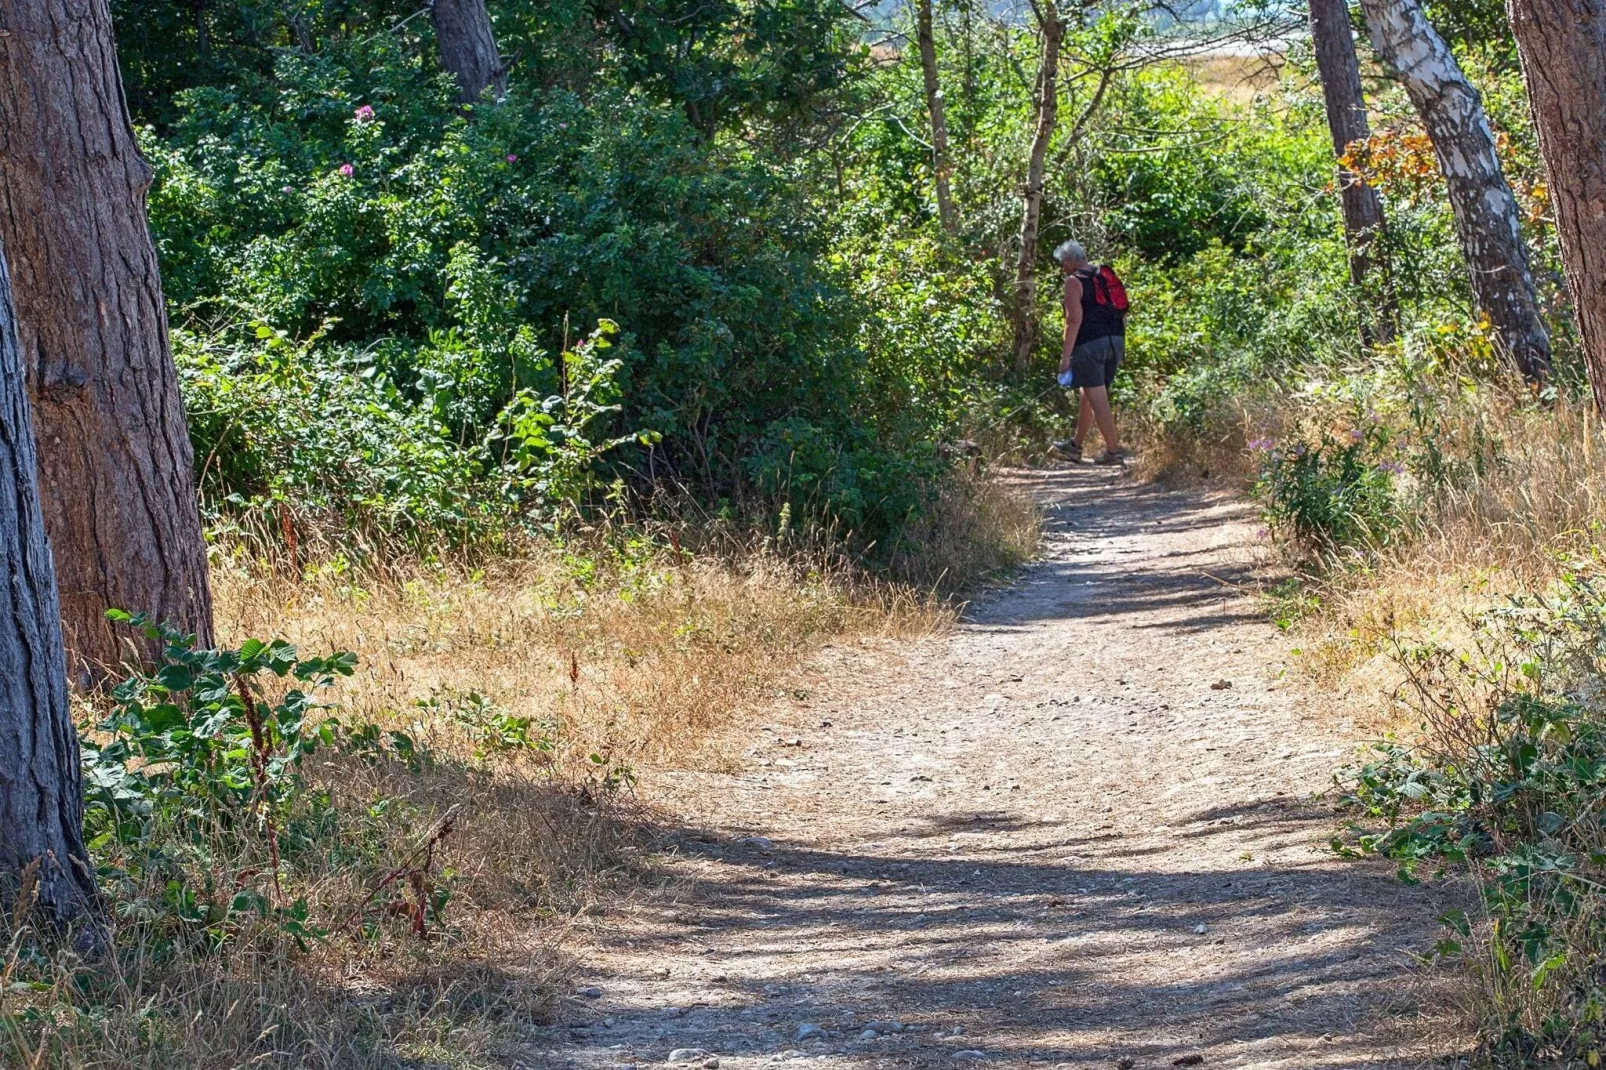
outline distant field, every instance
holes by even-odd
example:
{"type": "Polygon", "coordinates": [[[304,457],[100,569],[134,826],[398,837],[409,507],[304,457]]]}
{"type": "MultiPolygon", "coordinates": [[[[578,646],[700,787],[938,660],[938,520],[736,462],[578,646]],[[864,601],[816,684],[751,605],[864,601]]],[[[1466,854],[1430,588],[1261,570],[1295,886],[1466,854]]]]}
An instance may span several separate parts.
{"type": "Polygon", "coordinates": [[[1278,53],[1244,54],[1212,53],[1182,61],[1180,65],[1192,75],[1201,88],[1238,103],[1249,103],[1259,94],[1275,86],[1279,82],[1284,57],[1278,53]]]}

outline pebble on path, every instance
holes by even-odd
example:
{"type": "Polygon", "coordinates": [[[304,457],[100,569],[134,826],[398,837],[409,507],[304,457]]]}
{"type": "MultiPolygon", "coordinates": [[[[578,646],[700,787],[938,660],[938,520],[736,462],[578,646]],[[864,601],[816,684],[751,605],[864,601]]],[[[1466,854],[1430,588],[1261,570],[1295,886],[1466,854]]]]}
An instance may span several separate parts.
{"type": "Polygon", "coordinates": [[[702,1062],[710,1057],[709,1052],[699,1048],[679,1048],[671,1051],[666,1061],[671,1064],[702,1062]]]}

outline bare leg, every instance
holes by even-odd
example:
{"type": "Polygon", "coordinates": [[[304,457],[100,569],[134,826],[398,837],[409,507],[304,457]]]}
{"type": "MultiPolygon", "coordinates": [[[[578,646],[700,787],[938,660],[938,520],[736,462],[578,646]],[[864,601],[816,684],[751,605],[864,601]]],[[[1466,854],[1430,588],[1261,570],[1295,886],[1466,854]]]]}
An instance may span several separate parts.
{"type": "Polygon", "coordinates": [[[1079,391],[1080,397],[1080,410],[1073,439],[1079,449],[1083,446],[1094,423],[1094,415],[1089,401],[1087,389],[1079,391]]]}
{"type": "MultiPolygon", "coordinates": [[[[1090,406],[1105,443],[1107,451],[1115,452],[1120,448],[1106,386],[1084,388],[1082,392],[1084,414],[1090,406]]],[[[1078,425],[1078,435],[1084,435],[1083,425],[1078,425]]]]}

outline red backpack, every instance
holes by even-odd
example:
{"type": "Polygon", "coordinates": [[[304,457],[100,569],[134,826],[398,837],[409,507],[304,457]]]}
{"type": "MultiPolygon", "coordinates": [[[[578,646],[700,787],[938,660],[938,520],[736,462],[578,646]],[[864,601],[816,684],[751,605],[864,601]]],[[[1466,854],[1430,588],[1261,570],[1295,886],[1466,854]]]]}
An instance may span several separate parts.
{"type": "Polygon", "coordinates": [[[1095,304],[1108,306],[1116,312],[1124,315],[1128,310],[1129,302],[1123,283],[1112,268],[1108,264],[1089,268],[1087,279],[1092,283],[1093,299],[1095,304]]]}

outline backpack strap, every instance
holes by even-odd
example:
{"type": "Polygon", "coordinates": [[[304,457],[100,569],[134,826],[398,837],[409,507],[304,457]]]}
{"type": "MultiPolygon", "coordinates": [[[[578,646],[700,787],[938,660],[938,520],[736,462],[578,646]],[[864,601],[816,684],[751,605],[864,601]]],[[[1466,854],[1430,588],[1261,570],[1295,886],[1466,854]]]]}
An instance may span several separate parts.
{"type": "Polygon", "coordinates": [[[1111,305],[1111,300],[1107,281],[1103,277],[1100,265],[1089,264],[1085,269],[1078,270],[1075,274],[1082,282],[1084,286],[1092,285],[1094,304],[1111,305]]]}

